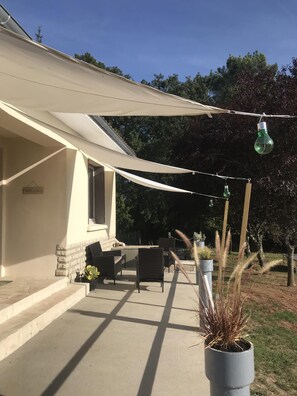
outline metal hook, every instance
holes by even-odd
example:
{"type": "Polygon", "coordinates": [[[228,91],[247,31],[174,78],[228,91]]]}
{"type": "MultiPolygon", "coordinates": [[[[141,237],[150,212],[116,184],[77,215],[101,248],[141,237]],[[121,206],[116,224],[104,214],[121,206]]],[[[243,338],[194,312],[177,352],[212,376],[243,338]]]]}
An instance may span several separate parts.
{"type": "Polygon", "coordinates": [[[2,25],[6,25],[9,21],[11,18],[10,14],[9,16],[8,14],[7,20],[3,21],[0,21],[1,26],[2,25]]]}

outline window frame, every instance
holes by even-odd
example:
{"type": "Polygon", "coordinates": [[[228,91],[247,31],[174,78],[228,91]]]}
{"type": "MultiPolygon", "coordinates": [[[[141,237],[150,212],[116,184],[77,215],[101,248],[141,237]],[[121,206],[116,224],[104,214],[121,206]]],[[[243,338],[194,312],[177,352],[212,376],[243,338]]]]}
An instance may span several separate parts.
{"type": "Polygon", "coordinates": [[[105,176],[104,167],[93,163],[89,161],[88,166],[88,225],[104,225],[106,216],[105,211],[105,176]]]}

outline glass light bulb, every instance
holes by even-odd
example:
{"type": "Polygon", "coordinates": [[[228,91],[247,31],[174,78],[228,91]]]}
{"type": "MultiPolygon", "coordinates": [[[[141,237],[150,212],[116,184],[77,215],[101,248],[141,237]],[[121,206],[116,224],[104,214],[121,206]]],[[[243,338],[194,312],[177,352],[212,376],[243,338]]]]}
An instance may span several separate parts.
{"type": "Polygon", "coordinates": [[[224,187],[223,197],[227,199],[229,198],[231,194],[230,193],[228,185],[226,184],[224,187]]]}
{"type": "Polygon", "coordinates": [[[254,147],[255,150],[258,154],[263,155],[268,154],[273,150],[274,144],[274,143],[270,136],[268,135],[266,122],[259,122],[257,125],[258,132],[258,136],[255,142],[254,147]]]}

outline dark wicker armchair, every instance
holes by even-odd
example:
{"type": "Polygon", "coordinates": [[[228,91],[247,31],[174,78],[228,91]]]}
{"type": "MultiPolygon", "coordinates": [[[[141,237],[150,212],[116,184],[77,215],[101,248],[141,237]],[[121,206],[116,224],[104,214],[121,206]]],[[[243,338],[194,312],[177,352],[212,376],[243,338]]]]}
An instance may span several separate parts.
{"type": "Polygon", "coordinates": [[[138,259],[136,268],[137,272],[137,278],[136,287],[138,288],[138,292],[140,292],[140,282],[161,282],[162,292],[164,292],[164,268],[163,249],[159,248],[140,248],[138,251],[138,259]]]}
{"type": "Polygon", "coordinates": [[[87,246],[86,249],[87,263],[96,266],[100,272],[100,277],[112,279],[114,280],[114,285],[116,282],[116,276],[120,271],[122,276],[122,265],[125,265],[126,261],[126,254],[121,254],[121,250],[102,251],[101,247],[100,242],[96,242],[87,246]]]}
{"type": "Polygon", "coordinates": [[[168,272],[170,272],[170,266],[173,265],[175,269],[175,260],[172,255],[171,252],[174,252],[175,254],[175,238],[171,237],[169,238],[159,238],[158,242],[158,246],[164,250],[164,265],[167,269],[168,267],[168,272]]]}

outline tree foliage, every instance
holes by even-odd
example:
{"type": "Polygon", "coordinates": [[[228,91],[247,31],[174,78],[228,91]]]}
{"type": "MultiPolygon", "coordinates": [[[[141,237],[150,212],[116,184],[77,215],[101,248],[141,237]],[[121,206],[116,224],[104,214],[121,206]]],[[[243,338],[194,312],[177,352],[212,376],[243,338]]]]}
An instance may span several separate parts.
{"type": "MultiPolygon", "coordinates": [[[[251,178],[253,186],[249,220],[249,236],[257,249],[272,247],[272,243],[293,253],[297,242],[297,207],[296,203],[297,185],[297,126],[296,119],[262,118],[268,125],[268,132],[276,144],[272,153],[266,156],[259,156],[254,150],[253,146],[257,136],[256,131],[257,118],[237,115],[221,114],[210,118],[206,116],[192,117],[108,117],[108,121],[141,158],[209,173],[229,175],[241,178],[251,178]]],[[[241,56],[229,56],[225,65],[205,76],[198,74],[193,77],[188,76],[184,82],[180,81],[177,73],[165,78],[163,74],[154,75],[154,79],[150,82],[143,80],[143,83],[167,93],[174,94],[206,104],[253,113],[280,114],[297,114],[297,58],[293,58],[291,63],[279,70],[276,64],[268,64],[264,55],[258,52],[241,56]]],[[[118,232],[124,240],[128,232],[136,231],[142,242],[155,242],[160,237],[177,228],[181,229],[190,235],[195,231],[203,230],[207,235],[210,242],[215,229],[220,229],[222,224],[224,201],[214,199],[214,206],[210,209],[208,198],[194,195],[169,193],[146,189],[118,178],[118,232]]],[[[219,178],[202,175],[153,175],[146,175],[152,179],[189,190],[217,196],[222,196],[225,181],[219,178]]],[[[231,193],[229,219],[228,224],[232,231],[235,241],[240,231],[245,185],[244,181],[228,180],[231,193]]],[[[129,78],[117,67],[109,68],[88,53],[76,57],[97,66],[129,78]]],[[[264,264],[265,256],[260,257],[264,264]]]]}
{"type": "Polygon", "coordinates": [[[131,76],[128,74],[123,74],[122,70],[116,66],[107,66],[102,62],[95,59],[89,52],[85,52],[84,54],[75,54],[74,57],[85,62],[93,65],[100,68],[122,76],[126,78],[131,79],[131,76]]]}
{"type": "Polygon", "coordinates": [[[41,33],[41,26],[38,26],[37,31],[35,34],[36,42],[41,43],[42,43],[43,37],[43,35],[41,33]]]}

